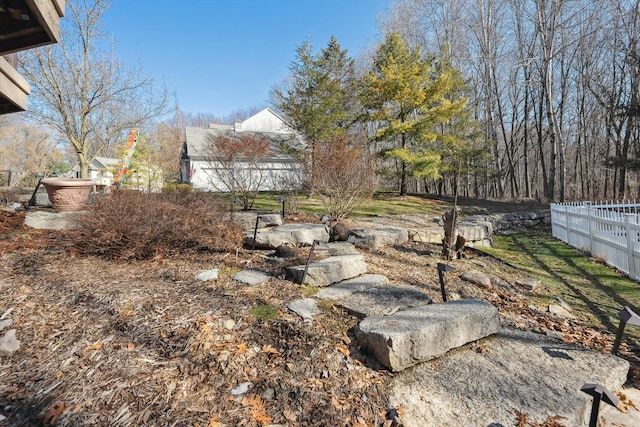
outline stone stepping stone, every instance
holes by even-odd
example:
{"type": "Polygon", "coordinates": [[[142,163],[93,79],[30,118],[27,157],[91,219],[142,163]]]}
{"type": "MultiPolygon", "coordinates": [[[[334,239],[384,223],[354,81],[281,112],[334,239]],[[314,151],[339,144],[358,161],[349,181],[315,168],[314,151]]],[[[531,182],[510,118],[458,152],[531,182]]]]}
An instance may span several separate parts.
{"type": "Polygon", "coordinates": [[[363,228],[353,229],[348,241],[356,246],[356,247],[370,250],[374,250],[389,246],[400,245],[408,241],[408,234],[407,229],[398,227],[384,227],[373,229],[363,228]]]}
{"type": "MultiPolygon", "coordinates": [[[[314,240],[324,242],[328,242],[329,238],[329,233],[327,227],[321,224],[301,224],[295,223],[293,224],[287,224],[274,228],[258,229],[256,236],[256,247],[274,249],[285,243],[289,243],[295,246],[311,246],[314,240]]],[[[250,242],[253,237],[253,231],[246,235],[250,242]]]]}
{"type": "Polygon", "coordinates": [[[439,304],[432,304],[400,311],[393,315],[367,317],[356,327],[356,335],[363,348],[371,352],[382,365],[395,372],[401,371],[416,364],[436,358],[453,349],[496,333],[500,330],[500,321],[498,311],[492,304],[478,300],[458,300],[439,304]]]}
{"type": "Polygon", "coordinates": [[[346,242],[340,241],[342,242],[334,242],[326,243],[327,247],[325,248],[321,246],[316,246],[314,250],[316,254],[321,255],[336,256],[358,254],[356,247],[352,243],[346,242]]]}
{"type": "Polygon", "coordinates": [[[254,212],[241,212],[233,212],[233,219],[241,225],[244,230],[253,232],[256,225],[256,219],[258,219],[258,228],[261,229],[267,227],[281,226],[284,223],[280,214],[257,214],[254,212]]]}
{"type": "MultiPolygon", "coordinates": [[[[367,272],[367,267],[363,256],[358,254],[356,255],[346,255],[331,257],[325,259],[314,263],[309,264],[307,275],[305,279],[304,285],[324,287],[336,283],[359,276],[367,272]]],[[[304,274],[305,266],[306,265],[287,267],[287,278],[293,282],[300,283],[304,274]]]]}
{"type": "Polygon", "coordinates": [[[246,270],[236,273],[233,277],[234,280],[247,285],[252,286],[260,284],[266,282],[270,276],[264,273],[258,271],[252,270],[246,270]]]}
{"type": "Polygon", "coordinates": [[[318,314],[322,312],[313,298],[303,298],[305,299],[296,300],[292,302],[288,305],[288,309],[299,315],[305,322],[309,322],[313,321],[313,317],[318,314]]]}
{"type": "Polygon", "coordinates": [[[405,309],[431,304],[433,300],[425,293],[409,286],[390,285],[388,279],[382,275],[366,274],[356,278],[343,281],[322,289],[314,296],[319,299],[336,300],[337,305],[347,310],[350,314],[362,318],[373,316],[388,316],[405,309]]]}
{"type": "Polygon", "coordinates": [[[404,425],[425,425],[426,419],[429,425],[458,427],[499,425],[513,426],[518,424],[518,413],[524,414],[528,424],[542,425],[551,416],[560,416],[559,423],[564,426],[588,426],[592,398],[579,390],[586,383],[600,384],[613,392],[618,391],[626,381],[629,364],[624,360],[615,356],[596,352],[543,335],[504,327],[501,332],[475,345],[447,353],[433,363],[421,364],[397,374],[390,385],[389,399],[391,407],[401,407],[405,410],[401,420],[404,425]]]}

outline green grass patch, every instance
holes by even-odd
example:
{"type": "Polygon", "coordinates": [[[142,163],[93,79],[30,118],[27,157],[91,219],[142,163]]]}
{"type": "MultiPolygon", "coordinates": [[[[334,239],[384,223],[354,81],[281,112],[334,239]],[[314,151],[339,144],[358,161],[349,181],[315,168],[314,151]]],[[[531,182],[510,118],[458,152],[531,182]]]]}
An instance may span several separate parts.
{"type": "MultiPolygon", "coordinates": [[[[585,320],[597,329],[608,331],[615,335],[619,320],[619,313],[625,305],[640,313],[640,284],[628,278],[623,274],[607,266],[555,239],[551,235],[550,229],[544,230],[530,230],[511,235],[493,236],[493,248],[482,248],[482,250],[507,263],[519,271],[520,276],[526,275],[541,281],[543,288],[533,300],[542,303],[552,303],[556,297],[561,297],[569,304],[580,319],[585,320]]],[[[630,326],[624,331],[638,342],[640,338],[640,328],[630,326]]]]}
{"type": "Polygon", "coordinates": [[[258,305],[251,308],[248,313],[250,317],[259,322],[263,322],[276,319],[277,317],[277,311],[274,307],[267,305],[258,305]]]}

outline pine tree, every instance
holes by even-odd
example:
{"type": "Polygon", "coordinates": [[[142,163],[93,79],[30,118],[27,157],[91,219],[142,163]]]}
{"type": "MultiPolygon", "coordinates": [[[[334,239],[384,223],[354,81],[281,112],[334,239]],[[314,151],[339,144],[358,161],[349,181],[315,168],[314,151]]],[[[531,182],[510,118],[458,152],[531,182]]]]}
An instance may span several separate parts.
{"type": "Polygon", "coordinates": [[[378,47],[371,70],[364,75],[360,83],[360,98],[366,113],[365,119],[376,123],[380,126],[375,137],[379,141],[389,142],[389,146],[382,151],[385,157],[397,160],[399,164],[398,176],[400,195],[407,194],[407,176],[436,178],[440,176],[442,165],[442,152],[438,145],[446,144],[449,135],[443,134],[442,129],[437,129],[438,125],[449,121],[464,110],[468,98],[456,96],[456,75],[450,67],[439,69],[435,66],[435,59],[423,59],[419,47],[411,51],[398,33],[389,33],[382,44],[378,47]]]}

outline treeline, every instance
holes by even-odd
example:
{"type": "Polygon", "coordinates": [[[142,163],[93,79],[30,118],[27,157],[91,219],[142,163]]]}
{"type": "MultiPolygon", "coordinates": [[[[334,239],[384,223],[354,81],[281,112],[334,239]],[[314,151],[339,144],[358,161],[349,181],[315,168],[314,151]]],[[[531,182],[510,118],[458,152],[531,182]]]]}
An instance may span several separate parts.
{"type": "Polygon", "coordinates": [[[381,170],[400,191],[454,192],[471,197],[556,200],[640,198],[640,101],[640,1],[606,0],[396,0],[383,20],[384,38],[367,63],[356,67],[334,39],[316,55],[307,43],[299,48],[287,83],[273,89],[275,106],[313,141],[328,141],[337,136],[329,128],[343,136],[366,132],[370,149],[386,159],[381,170]],[[323,120],[310,120],[315,115],[323,120]]]}

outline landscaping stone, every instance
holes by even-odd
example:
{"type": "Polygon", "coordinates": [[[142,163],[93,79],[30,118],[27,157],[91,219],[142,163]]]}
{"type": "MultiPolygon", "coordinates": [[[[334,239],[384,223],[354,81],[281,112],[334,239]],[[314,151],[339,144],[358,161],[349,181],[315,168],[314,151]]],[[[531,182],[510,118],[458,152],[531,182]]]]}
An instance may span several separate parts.
{"type": "Polygon", "coordinates": [[[392,371],[397,372],[419,363],[433,359],[453,349],[496,333],[500,330],[500,321],[497,309],[490,304],[477,300],[460,300],[437,304],[427,305],[399,312],[391,316],[375,316],[364,319],[356,328],[356,335],[363,348],[372,353],[380,363],[392,371]]]}
{"type": "Polygon", "coordinates": [[[527,290],[531,292],[535,292],[539,289],[540,285],[540,280],[530,278],[526,278],[524,279],[518,279],[515,283],[523,287],[527,290]]]}
{"type": "MultiPolygon", "coordinates": [[[[309,264],[307,274],[304,285],[324,287],[336,283],[359,276],[367,272],[367,267],[363,255],[341,255],[343,256],[330,257],[314,263],[309,264]]],[[[305,265],[287,267],[287,278],[293,282],[300,283],[304,274],[305,265]]]]}
{"type": "Polygon", "coordinates": [[[491,287],[491,280],[487,275],[483,273],[478,270],[473,269],[461,274],[460,278],[464,280],[482,287],[487,288],[491,287]]]}
{"type": "Polygon", "coordinates": [[[233,279],[239,282],[252,286],[260,284],[266,282],[270,276],[264,273],[258,271],[252,270],[246,270],[236,273],[233,277],[233,279]]]}
{"type": "Polygon", "coordinates": [[[0,339],[0,356],[10,356],[17,351],[20,347],[20,341],[16,339],[16,329],[9,329],[0,339]]]}
{"type": "Polygon", "coordinates": [[[408,234],[407,229],[398,227],[384,227],[373,229],[364,228],[352,229],[348,241],[357,247],[371,250],[375,250],[387,246],[399,245],[408,241],[408,234]]]}
{"type": "MultiPolygon", "coordinates": [[[[293,224],[286,224],[275,228],[259,229],[256,236],[256,247],[263,248],[274,249],[283,244],[288,243],[298,246],[311,246],[314,240],[325,242],[329,241],[329,232],[326,226],[321,224],[313,224],[305,223],[301,224],[295,223],[293,224]]],[[[253,239],[253,231],[251,235],[247,234],[248,239],[253,239]]]]}
{"type": "Polygon", "coordinates": [[[553,304],[548,306],[548,311],[552,314],[557,316],[571,319],[575,319],[576,317],[568,310],[561,305],[557,304],[553,304]]]}
{"type": "Polygon", "coordinates": [[[219,274],[219,270],[217,269],[213,269],[209,270],[205,270],[200,272],[196,275],[195,279],[201,281],[206,281],[215,280],[217,279],[219,274]]]}
{"type": "Polygon", "coordinates": [[[13,323],[13,319],[1,319],[0,322],[0,331],[12,325],[13,323]]]}
{"type": "Polygon", "coordinates": [[[305,299],[296,300],[290,303],[288,306],[289,309],[299,315],[304,321],[311,322],[314,316],[322,312],[318,307],[316,301],[312,298],[303,298],[305,299]]]}
{"type": "Polygon", "coordinates": [[[259,230],[260,228],[279,226],[284,223],[280,214],[259,214],[255,212],[245,212],[242,211],[233,213],[233,219],[240,224],[245,231],[254,231],[257,217],[259,216],[258,225],[259,230]]]}
{"type": "Polygon", "coordinates": [[[333,242],[327,243],[327,247],[317,246],[314,251],[319,255],[325,254],[329,256],[335,256],[346,255],[359,254],[356,248],[353,244],[348,242],[341,241],[339,242],[333,242]]]}
{"type": "Polygon", "coordinates": [[[615,392],[624,384],[629,366],[626,361],[617,357],[592,351],[582,347],[565,343],[546,336],[523,331],[505,328],[495,336],[485,339],[481,343],[450,352],[439,358],[435,364],[421,364],[397,374],[391,382],[389,399],[391,407],[402,407],[404,411],[401,420],[405,426],[425,425],[459,427],[499,425],[508,426],[518,425],[518,412],[526,417],[527,425],[542,425],[549,417],[562,416],[558,421],[562,426],[587,426],[591,407],[592,398],[579,390],[586,383],[598,383],[615,392]]]}
{"type": "Polygon", "coordinates": [[[361,318],[372,316],[380,316],[391,315],[399,311],[432,303],[432,299],[425,293],[409,286],[390,285],[386,277],[379,275],[363,275],[356,278],[337,283],[321,290],[314,296],[317,298],[335,300],[337,305],[344,308],[351,314],[361,318]]]}
{"type": "Polygon", "coordinates": [[[24,220],[26,225],[32,228],[38,229],[57,230],[66,230],[75,228],[76,226],[73,220],[74,215],[78,215],[78,212],[58,212],[36,211],[31,211],[26,214],[24,220]]]}

